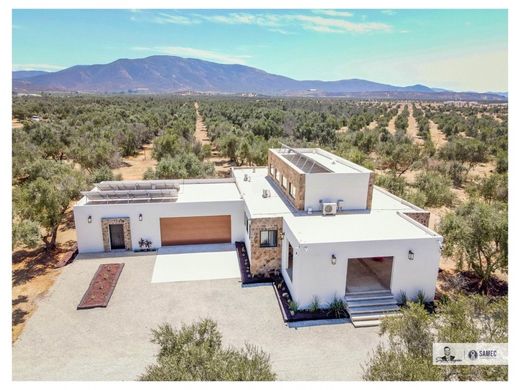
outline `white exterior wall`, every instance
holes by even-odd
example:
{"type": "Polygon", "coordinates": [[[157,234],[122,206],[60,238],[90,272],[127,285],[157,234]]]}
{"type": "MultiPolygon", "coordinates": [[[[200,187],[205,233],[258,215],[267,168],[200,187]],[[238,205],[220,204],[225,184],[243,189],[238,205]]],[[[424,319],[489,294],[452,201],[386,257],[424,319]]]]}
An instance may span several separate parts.
{"type": "Polygon", "coordinates": [[[104,252],[101,223],[102,218],[129,217],[130,221],[132,244],[133,249],[139,249],[138,241],[142,238],[151,240],[153,248],[161,247],[160,218],[167,217],[201,216],[220,215],[231,215],[231,231],[232,241],[244,241],[244,226],[243,221],[244,203],[241,199],[236,201],[198,202],[191,203],[186,202],[115,204],[79,205],[73,207],[77,237],[78,249],[80,253],[95,252],[104,252]],[[88,224],[88,215],[92,216],[92,223],[88,224]],[[138,215],[143,214],[143,220],[139,221],[138,215]]]}
{"type": "Polygon", "coordinates": [[[244,213],[247,215],[249,227],[248,227],[249,229],[250,225],[251,214],[248,209],[246,204],[244,202],[244,209],[242,215],[242,227],[244,239],[243,239],[250,262],[251,262],[251,244],[250,237],[248,231],[246,231],[246,229],[244,221],[244,213]]]}
{"type": "MultiPolygon", "coordinates": [[[[283,270],[287,263],[287,251],[282,252],[282,273],[293,298],[302,309],[311,304],[313,296],[318,296],[321,307],[326,307],[335,296],[341,298],[345,295],[347,268],[347,262],[348,258],[393,256],[393,264],[391,284],[390,288],[393,295],[398,299],[402,291],[411,299],[415,298],[419,290],[423,291],[429,301],[434,297],[440,257],[440,247],[437,237],[415,239],[389,240],[317,244],[305,244],[300,246],[292,233],[284,222],[284,228],[286,236],[294,245],[293,276],[293,282],[289,287],[288,276],[283,270]],[[414,251],[414,261],[408,260],[408,250],[414,251]],[[336,254],[337,261],[335,266],[331,264],[331,254],[336,254]]],[[[288,245],[284,239],[284,248],[288,245]]]]}
{"type": "Polygon", "coordinates": [[[320,198],[324,202],[335,202],[341,199],[343,200],[343,210],[350,210],[366,209],[368,188],[370,173],[361,173],[314,173],[305,175],[305,210],[310,207],[314,210],[321,210],[320,198]]]}

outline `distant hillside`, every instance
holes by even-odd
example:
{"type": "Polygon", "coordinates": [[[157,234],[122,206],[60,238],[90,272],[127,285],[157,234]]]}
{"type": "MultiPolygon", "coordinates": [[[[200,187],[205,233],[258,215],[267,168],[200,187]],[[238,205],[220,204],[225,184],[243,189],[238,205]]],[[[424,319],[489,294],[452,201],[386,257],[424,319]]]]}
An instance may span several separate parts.
{"type": "Polygon", "coordinates": [[[37,76],[43,75],[48,73],[50,72],[42,71],[23,70],[21,71],[14,71],[12,72],[12,76],[13,80],[20,79],[25,79],[37,76]]]}
{"type": "MultiPolygon", "coordinates": [[[[401,87],[358,79],[332,81],[306,80],[301,81],[278,75],[271,74],[255,68],[242,65],[230,65],[174,56],[152,56],[140,59],[120,59],[108,64],[86,65],[78,65],[57,72],[40,74],[29,77],[19,77],[20,72],[13,72],[13,91],[20,92],[51,91],[60,92],[113,93],[129,92],[150,93],[180,93],[185,92],[227,94],[247,93],[280,96],[348,96],[360,98],[382,98],[386,97],[403,99],[412,98],[418,94],[433,99],[465,100],[465,95],[420,85],[401,87]]],[[[504,100],[504,97],[493,94],[471,94],[471,100],[504,100]]]]}

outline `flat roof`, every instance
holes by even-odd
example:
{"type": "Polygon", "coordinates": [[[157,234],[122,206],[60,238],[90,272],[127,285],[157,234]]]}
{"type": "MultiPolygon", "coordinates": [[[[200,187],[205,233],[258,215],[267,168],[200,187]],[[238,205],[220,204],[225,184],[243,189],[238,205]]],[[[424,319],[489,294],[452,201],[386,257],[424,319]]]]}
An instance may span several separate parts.
{"type": "Polygon", "coordinates": [[[252,217],[267,216],[279,216],[292,213],[293,208],[283,194],[279,193],[277,188],[271,184],[271,180],[268,176],[267,168],[264,167],[260,168],[232,168],[232,172],[236,179],[236,184],[241,194],[252,217]],[[263,190],[269,190],[270,197],[263,197],[263,190]],[[245,181],[246,174],[249,180],[245,181]]]}
{"type": "Polygon", "coordinates": [[[178,203],[201,202],[230,201],[236,201],[241,200],[240,194],[236,185],[234,182],[229,182],[225,183],[195,183],[181,184],[178,193],[178,203]]]}
{"type": "Polygon", "coordinates": [[[240,201],[241,197],[237,187],[233,178],[225,179],[196,179],[178,180],[154,181],[137,181],[103,182],[99,184],[90,191],[84,192],[84,197],[77,202],[76,206],[89,205],[95,205],[141,203],[173,202],[180,203],[208,202],[231,201],[240,201]],[[165,189],[150,189],[154,183],[153,188],[167,188],[165,189]]]}
{"type": "Polygon", "coordinates": [[[379,187],[375,186],[373,188],[372,206],[372,210],[392,210],[410,212],[418,212],[425,211],[418,207],[414,206],[408,202],[394,195],[379,187]]]}
{"type": "Polygon", "coordinates": [[[387,240],[414,239],[430,238],[434,236],[430,230],[412,222],[395,212],[381,212],[340,214],[333,216],[324,216],[320,215],[304,216],[291,215],[283,217],[290,229],[297,238],[300,244],[334,243],[345,242],[374,241],[387,240]]]}

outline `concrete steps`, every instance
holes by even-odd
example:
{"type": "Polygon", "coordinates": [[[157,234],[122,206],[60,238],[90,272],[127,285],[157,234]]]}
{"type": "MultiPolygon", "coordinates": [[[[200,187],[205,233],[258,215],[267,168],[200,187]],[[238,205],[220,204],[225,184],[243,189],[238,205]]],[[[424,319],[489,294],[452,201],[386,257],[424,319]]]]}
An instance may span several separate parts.
{"type": "Polygon", "coordinates": [[[355,327],[361,327],[376,326],[380,325],[381,319],[388,316],[399,315],[399,307],[395,299],[389,290],[381,290],[379,291],[348,293],[345,296],[346,308],[355,327]]]}

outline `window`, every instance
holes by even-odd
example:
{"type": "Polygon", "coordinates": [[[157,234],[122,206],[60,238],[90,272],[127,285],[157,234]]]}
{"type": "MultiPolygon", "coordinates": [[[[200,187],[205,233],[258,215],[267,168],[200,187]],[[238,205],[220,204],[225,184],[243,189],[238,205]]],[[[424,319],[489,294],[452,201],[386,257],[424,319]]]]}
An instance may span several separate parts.
{"type": "Polygon", "coordinates": [[[284,176],[282,176],[282,184],[283,188],[287,189],[287,178],[284,176]]]}
{"type": "Polygon", "coordinates": [[[292,245],[289,242],[288,247],[288,261],[286,271],[291,281],[293,280],[293,263],[294,253],[292,245]]]}
{"type": "Polygon", "coordinates": [[[281,176],[280,172],[275,169],[275,176],[277,181],[280,182],[281,180],[281,176]]]}
{"type": "Polygon", "coordinates": [[[277,245],[277,235],[278,231],[276,230],[262,230],[264,231],[260,231],[260,247],[276,247],[277,245]]]}
{"type": "Polygon", "coordinates": [[[244,211],[244,221],[246,232],[249,233],[249,218],[248,220],[247,215],[244,211]]]}
{"type": "Polygon", "coordinates": [[[289,190],[290,196],[294,199],[296,195],[296,189],[294,185],[290,182],[289,183],[289,190]]]}
{"type": "Polygon", "coordinates": [[[269,172],[271,176],[274,176],[274,172],[275,170],[272,165],[269,165],[269,172]]]}

